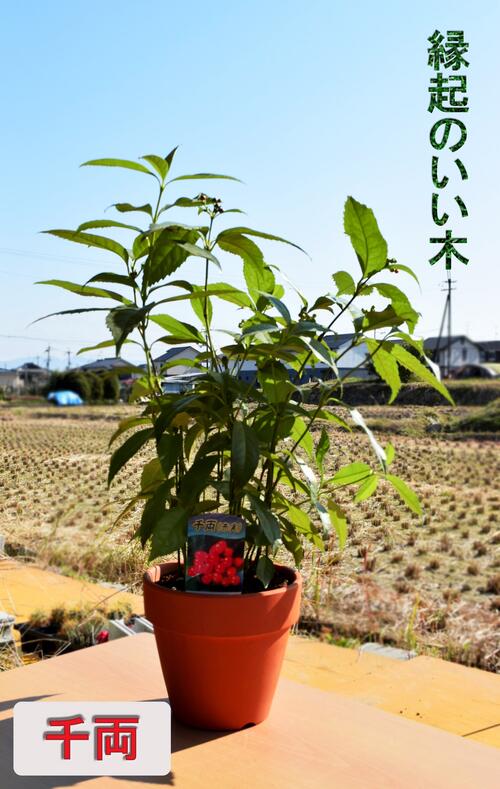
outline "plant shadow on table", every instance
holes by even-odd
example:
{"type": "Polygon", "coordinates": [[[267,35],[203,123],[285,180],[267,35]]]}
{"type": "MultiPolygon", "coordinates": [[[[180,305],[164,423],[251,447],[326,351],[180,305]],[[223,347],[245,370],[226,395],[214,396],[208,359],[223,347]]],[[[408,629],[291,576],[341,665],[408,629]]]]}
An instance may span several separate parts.
{"type": "MultiPolygon", "coordinates": [[[[56,789],[78,785],[85,785],[86,781],[85,777],[79,776],[18,776],[14,773],[12,765],[13,743],[13,717],[0,721],[0,789],[56,789]]],[[[208,731],[193,729],[178,723],[173,717],[172,722],[172,754],[230,734],[226,731],[208,731]]],[[[165,776],[115,776],[114,780],[156,785],[171,786],[176,786],[175,773],[171,772],[165,776]]],[[[0,712],[12,708],[18,701],[37,701],[49,698],[46,694],[13,699],[0,703],[0,712]]],[[[86,778],[89,782],[97,778],[90,776],[86,778]]],[[[166,699],[153,699],[158,702],[166,699]]],[[[145,701],[153,701],[151,698],[145,701]]]]}

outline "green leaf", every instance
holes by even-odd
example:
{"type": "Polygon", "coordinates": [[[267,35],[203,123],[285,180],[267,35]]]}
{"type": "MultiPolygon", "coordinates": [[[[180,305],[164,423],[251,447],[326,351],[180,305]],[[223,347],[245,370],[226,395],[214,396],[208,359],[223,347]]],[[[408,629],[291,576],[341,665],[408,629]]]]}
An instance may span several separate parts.
{"type": "Polygon", "coordinates": [[[243,273],[249,294],[253,301],[260,304],[261,299],[258,294],[265,292],[274,294],[276,285],[275,278],[273,273],[269,266],[266,265],[263,260],[255,260],[244,259],[243,273]]]}
{"type": "Polygon", "coordinates": [[[348,272],[342,271],[337,271],[332,276],[337,286],[337,295],[352,295],[355,293],[356,287],[355,283],[352,277],[348,272]]]}
{"type": "Polygon", "coordinates": [[[212,295],[241,307],[250,307],[250,300],[245,292],[225,283],[221,282],[222,283],[214,283],[209,286],[212,295]]]}
{"type": "MultiPolygon", "coordinates": [[[[224,231],[223,234],[234,234],[257,237],[282,243],[292,246],[305,254],[307,254],[301,247],[296,244],[276,235],[256,230],[246,227],[234,227],[224,231]]],[[[219,243],[218,239],[220,238],[221,233],[216,242],[219,243]]]]}
{"type": "Polygon", "coordinates": [[[137,162],[123,159],[107,158],[90,160],[79,166],[94,166],[117,167],[139,171],[156,177],[149,169],[137,162]]]}
{"type": "Polygon", "coordinates": [[[220,179],[235,181],[241,183],[243,182],[240,179],[230,176],[218,174],[202,173],[198,173],[196,174],[179,176],[171,180],[170,183],[177,181],[190,180],[220,179]]]}
{"type": "Polygon", "coordinates": [[[192,293],[183,297],[190,300],[193,311],[202,324],[205,325],[211,326],[213,314],[213,309],[210,294],[201,286],[196,286],[192,285],[192,293]]]}
{"type": "Polygon", "coordinates": [[[141,206],[135,206],[129,203],[123,202],[125,203],[117,203],[112,205],[121,213],[134,212],[142,212],[148,214],[152,219],[153,215],[153,210],[151,204],[145,204],[141,206]]]}
{"type": "Polygon", "coordinates": [[[111,447],[115,440],[119,437],[125,432],[134,427],[141,425],[147,424],[151,426],[151,420],[149,417],[141,416],[132,416],[124,419],[120,421],[118,427],[114,432],[109,441],[108,447],[111,447]]]}
{"type": "Polygon", "coordinates": [[[62,280],[50,280],[46,281],[39,281],[34,284],[42,284],[55,286],[69,291],[81,296],[92,297],[107,298],[122,302],[124,304],[131,304],[130,300],[116,292],[105,289],[90,287],[86,285],[78,285],[78,284],[62,280]]]}
{"type": "Polygon", "coordinates": [[[327,296],[319,296],[315,301],[311,308],[311,312],[314,312],[316,310],[323,310],[327,311],[332,312],[331,308],[335,302],[333,299],[327,296]]]}
{"type": "Polygon", "coordinates": [[[287,500],[287,515],[292,524],[302,533],[307,535],[311,533],[312,529],[312,522],[308,514],[296,506],[291,504],[287,500]]]}
{"type": "Polygon", "coordinates": [[[112,252],[120,257],[126,262],[128,262],[128,254],[126,249],[116,241],[105,237],[87,233],[75,231],[73,230],[54,230],[42,231],[42,232],[90,247],[94,247],[104,249],[112,252]]]}
{"type": "Polygon", "coordinates": [[[166,315],[154,315],[150,316],[150,320],[158,325],[165,330],[179,338],[193,342],[200,343],[204,343],[204,339],[203,337],[196,327],[184,322],[178,320],[172,316],[164,314],[166,315]]]}
{"type": "Polygon", "coordinates": [[[141,234],[137,235],[133,242],[132,251],[132,256],[136,261],[143,257],[151,252],[153,248],[147,235],[141,234]]]}
{"type": "Polygon", "coordinates": [[[304,449],[310,459],[314,459],[315,457],[314,445],[312,437],[306,424],[301,417],[296,417],[290,435],[294,442],[304,449]]]}
{"type": "Polygon", "coordinates": [[[158,442],[157,447],[158,456],[165,476],[168,477],[176,464],[178,460],[182,459],[182,437],[180,432],[171,432],[163,434],[158,442]]]}
{"type": "Polygon", "coordinates": [[[32,325],[45,319],[51,317],[65,315],[86,313],[100,311],[108,312],[108,306],[103,308],[80,308],[68,310],[65,310],[49,314],[37,319],[29,325],[32,325]]]}
{"type": "Polygon", "coordinates": [[[194,302],[203,300],[207,297],[215,296],[243,307],[250,307],[250,300],[244,291],[239,290],[233,286],[226,283],[211,283],[205,290],[205,286],[193,285],[185,281],[177,280],[166,284],[183,288],[189,291],[189,295],[184,294],[160,300],[158,304],[189,300],[194,302]]]}
{"type": "Polygon", "coordinates": [[[144,268],[144,276],[148,286],[160,281],[172,273],[183,264],[190,254],[181,244],[188,243],[194,244],[199,236],[197,231],[184,228],[177,225],[170,225],[162,230],[155,242],[144,268]]]}
{"type": "Polygon", "coordinates": [[[318,412],[317,417],[319,419],[323,419],[327,421],[335,424],[350,432],[351,432],[351,428],[349,424],[335,413],[322,409],[318,412]]]}
{"type": "Polygon", "coordinates": [[[347,523],[347,519],[345,514],[341,507],[332,500],[328,501],[328,511],[331,523],[336,532],[339,542],[340,549],[343,549],[346,541],[348,532],[347,523]]]}
{"type": "Polygon", "coordinates": [[[274,515],[265,505],[261,500],[251,494],[249,497],[252,508],[258,519],[263,532],[270,545],[280,538],[280,528],[278,520],[274,515]]]}
{"type": "Polygon", "coordinates": [[[358,503],[370,497],[375,491],[378,485],[378,476],[374,474],[367,479],[360,485],[356,494],[354,498],[354,502],[358,503]]]}
{"type": "Polygon", "coordinates": [[[166,556],[179,550],[184,547],[187,537],[187,532],[188,512],[183,506],[177,506],[167,511],[161,516],[157,522],[152,535],[152,541],[149,559],[152,560],[160,556],[166,556]]]}
{"type": "Polygon", "coordinates": [[[139,431],[130,436],[112,455],[110,461],[108,475],[108,487],[115,476],[128,461],[153,437],[154,433],[152,427],[139,431]]]}
{"type": "Polygon", "coordinates": [[[356,253],[364,276],[380,270],[386,265],[388,255],[387,244],[380,231],[372,210],[351,197],[347,197],[344,209],[344,231],[350,237],[351,243],[356,253]]]}
{"type": "Polygon", "coordinates": [[[224,231],[217,237],[217,245],[223,250],[232,254],[239,256],[244,262],[264,266],[263,258],[263,254],[259,247],[252,241],[241,234],[231,233],[224,231]]]}
{"type": "Polygon", "coordinates": [[[334,359],[335,358],[334,354],[324,341],[319,341],[318,339],[314,338],[303,337],[303,340],[310,349],[315,357],[320,361],[328,365],[333,370],[336,375],[338,375],[338,369],[334,359]]]}
{"type": "Polygon", "coordinates": [[[272,580],[275,571],[273,562],[269,557],[265,556],[261,556],[258,561],[255,573],[257,578],[261,581],[265,589],[267,589],[272,580]]]}
{"type": "Polygon", "coordinates": [[[330,448],[330,443],[327,431],[323,426],[316,450],[316,460],[321,471],[323,468],[324,459],[330,448]]]}
{"type": "Polygon", "coordinates": [[[165,478],[165,477],[159,457],[155,457],[143,466],[141,477],[141,483],[140,487],[142,492],[153,492],[165,478]]]}
{"type": "Polygon", "coordinates": [[[140,158],[147,161],[160,176],[163,182],[167,175],[170,168],[169,162],[165,159],[159,156],[153,154],[149,155],[143,156],[140,158]]]}
{"type": "Polygon", "coordinates": [[[103,282],[107,283],[120,284],[129,287],[135,287],[136,285],[134,278],[127,275],[118,274],[113,272],[102,272],[92,277],[88,280],[86,284],[93,282],[103,282]]]}
{"type": "Polygon", "coordinates": [[[257,371],[257,379],[269,403],[279,403],[283,402],[294,388],[290,381],[289,373],[286,368],[281,362],[274,361],[270,361],[257,371]]]}
{"type": "MultiPolygon", "coordinates": [[[[77,351],[77,355],[78,355],[92,351],[115,346],[115,340],[108,340],[99,343],[93,346],[83,347],[77,351]]],[[[124,343],[131,343],[134,341],[128,340],[124,340],[124,343]]]]}
{"type": "Polygon", "coordinates": [[[231,481],[235,489],[242,490],[245,485],[252,477],[257,467],[259,460],[259,443],[257,437],[252,429],[242,421],[235,421],[232,430],[231,459],[231,481]]]}
{"type": "Polygon", "coordinates": [[[153,532],[159,520],[165,511],[166,503],[169,492],[169,482],[160,484],[151,496],[147,499],[142,513],[140,526],[134,536],[139,537],[143,548],[153,532]]]}
{"type": "Polygon", "coordinates": [[[143,232],[140,227],[134,226],[117,221],[113,220],[104,219],[100,220],[94,220],[83,223],[77,227],[77,232],[84,231],[88,229],[94,229],[110,227],[115,227],[123,229],[127,229],[132,230],[139,233],[143,232]]]}
{"type": "Polygon", "coordinates": [[[410,332],[414,331],[415,326],[419,318],[419,314],[414,310],[405,294],[400,289],[393,285],[386,283],[374,283],[373,286],[381,295],[391,300],[391,303],[396,313],[403,316],[410,332]]]}
{"type": "Polygon", "coordinates": [[[373,474],[372,470],[368,464],[359,462],[354,462],[344,467],[337,472],[330,481],[333,484],[343,486],[353,484],[361,481],[373,474]]]}
{"type": "Polygon", "coordinates": [[[404,305],[398,305],[398,310],[396,311],[393,305],[389,305],[382,310],[377,310],[373,308],[369,310],[363,310],[363,316],[360,322],[360,326],[364,331],[368,331],[386,327],[399,326],[408,320],[412,321],[416,312],[411,308],[404,309],[404,305]]]}
{"type": "Polygon", "coordinates": [[[419,280],[417,276],[414,272],[410,267],[404,265],[400,265],[396,263],[396,264],[388,266],[386,269],[394,273],[399,273],[397,272],[402,271],[408,274],[419,284],[419,280]]]}
{"type": "Polygon", "coordinates": [[[281,315],[289,327],[292,321],[290,313],[288,309],[284,303],[279,299],[268,293],[263,292],[259,295],[261,295],[273,305],[281,315]]]}
{"type": "Polygon", "coordinates": [[[400,345],[394,343],[392,353],[400,365],[406,368],[416,375],[420,379],[429,384],[453,405],[455,404],[451,395],[447,389],[424,364],[400,345]]]}
{"type": "Polygon", "coordinates": [[[391,334],[391,340],[395,339],[399,339],[403,340],[403,343],[408,345],[414,348],[420,356],[425,358],[424,355],[423,339],[418,339],[413,337],[407,333],[403,331],[399,331],[391,334]]]}
{"type": "Polygon", "coordinates": [[[194,445],[197,440],[204,432],[203,425],[197,422],[193,426],[186,431],[184,438],[184,453],[188,462],[194,445]]]}
{"type": "Polygon", "coordinates": [[[106,324],[112,334],[115,341],[116,349],[116,353],[119,354],[121,348],[128,334],[134,330],[142,321],[149,311],[149,306],[138,308],[129,306],[119,307],[110,310],[106,319],[106,324]]]}
{"type": "Polygon", "coordinates": [[[385,477],[396,490],[403,501],[412,511],[419,515],[423,514],[422,508],[418,497],[412,489],[402,480],[398,477],[391,474],[386,474],[385,477]]]}
{"type": "Polygon", "coordinates": [[[292,526],[290,526],[282,531],[282,540],[285,547],[292,555],[297,567],[300,567],[304,556],[304,552],[301,540],[295,532],[292,526]]]}
{"type": "Polygon", "coordinates": [[[395,359],[391,354],[392,344],[386,343],[380,343],[369,338],[365,338],[366,345],[370,353],[373,354],[371,360],[377,373],[389,386],[391,390],[391,395],[389,403],[392,403],[398,394],[401,387],[401,382],[398,365],[395,359]]]}
{"type": "Polygon", "coordinates": [[[384,449],[385,449],[386,456],[387,460],[387,466],[391,465],[394,459],[395,455],[395,449],[392,443],[388,442],[384,449]]]}
{"type": "Polygon", "coordinates": [[[220,270],[221,266],[219,261],[210,251],[189,242],[179,243],[178,246],[187,251],[189,256],[200,257],[209,260],[215,264],[220,270]]]}
{"type": "Polygon", "coordinates": [[[182,478],[179,491],[179,501],[186,506],[190,506],[199,499],[202,492],[209,486],[212,481],[212,472],[217,462],[217,456],[207,456],[196,459],[195,461],[182,478]]]}

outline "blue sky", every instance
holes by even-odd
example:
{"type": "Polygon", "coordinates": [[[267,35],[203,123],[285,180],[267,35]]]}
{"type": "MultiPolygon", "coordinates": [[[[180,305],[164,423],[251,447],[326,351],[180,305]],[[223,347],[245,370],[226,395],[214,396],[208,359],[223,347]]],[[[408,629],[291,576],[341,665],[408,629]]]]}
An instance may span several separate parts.
{"type": "MultiPolygon", "coordinates": [[[[418,329],[421,335],[437,334],[442,313],[444,266],[431,267],[429,236],[440,234],[431,219],[431,147],[427,135],[436,115],[427,112],[430,71],[426,62],[427,37],[435,30],[463,29],[469,45],[467,141],[460,154],[471,176],[466,185],[455,179],[446,190],[452,231],[468,237],[469,266],[455,265],[454,330],[478,340],[499,337],[497,245],[493,233],[498,224],[499,136],[497,33],[500,26],[499,2],[391,2],[350,4],[334,0],[200,3],[116,0],[37,3],[31,1],[3,6],[2,78],[0,88],[3,111],[1,158],[0,227],[1,334],[0,339],[0,366],[28,357],[35,358],[51,343],[53,358],[109,337],[101,317],[53,318],[33,326],[27,325],[42,314],[83,304],[83,300],[61,291],[31,284],[37,280],[57,277],[83,282],[107,261],[97,251],[39,234],[46,228],[73,228],[83,221],[105,216],[104,211],[112,202],[150,200],[150,179],[134,173],[78,167],[82,161],[103,156],[134,158],[147,153],[166,153],[178,143],[177,173],[203,171],[231,173],[245,181],[243,185],[220,182],[216,189],[226,204],[245,209],[247,225],[287,237],[306,248],[313,261],[276,244],[266,247],[267,261],[276,263],[310,297],[330,289],[330,274],[341,267],[355,273],[357,265],[342,227],[342,206],[349,193],[374,209],[392,256],[415,269],[421,279],[421,291],[408,280],[408,291],[422,316],[418,329]],[[461,220],[451,197],[458,193],[465,199],[470,217],[461,220]]],[[[237,258],[225,260],[225,280],[238,279],[237,258]]],[[[218,326],[228,328],[234,316],[228,306],[220,307],[218,326]]],[[[183,194],[194,195],[200,184],[194,183],[183,194]]]]}

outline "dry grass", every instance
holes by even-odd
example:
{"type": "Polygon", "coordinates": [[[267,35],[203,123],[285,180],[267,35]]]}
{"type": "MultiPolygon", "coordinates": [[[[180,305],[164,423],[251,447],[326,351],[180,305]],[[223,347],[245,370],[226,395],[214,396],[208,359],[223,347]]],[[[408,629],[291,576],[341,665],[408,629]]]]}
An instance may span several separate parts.
{"type": "MultiPolygon", "coordinates": [[[[350,490],[344,489],[338,496],[349,512],[350,541],[341,555],[333,539],[328,554],[308,554],[303,569],[305,585],[303,616],[336,637],[373,638],[494,670],[500,668],[500,651],[498,647],[500,578],[500,496],[493,485],[500,472],[498,445],[494,440],[453,440],[441,434],[426,435],[424,426],[435,418],[444,423],[451,418],[451,408],[388,407],[361,408],[370,421],[389,433],[383,439],[392,440],[398,452],[392,469],[415,487],[426,509],[423,521],[406,510],[392,490],[381,484],[374,497],[354,507],[350,490]]],[[[10,551],[27,552],[38,560],[92,578],[129,583],[140,578],[146,556],[130,539],[137,524],[138,512],[133,513],[116,530],[110,526],[137,485],[139,461],[129,463],[108,492],[106,485],[108,456],[107,443],[118,418],[131,410],[127,407],[69,410],[2,408],[0,412],[0,532],[6,536],[10,551]]],[[[371,460],[369,445],[363,434],[349,435],[338,431],[331,434],[332,450],[329,462],[329,473],[354,460],[371,460]]]]}

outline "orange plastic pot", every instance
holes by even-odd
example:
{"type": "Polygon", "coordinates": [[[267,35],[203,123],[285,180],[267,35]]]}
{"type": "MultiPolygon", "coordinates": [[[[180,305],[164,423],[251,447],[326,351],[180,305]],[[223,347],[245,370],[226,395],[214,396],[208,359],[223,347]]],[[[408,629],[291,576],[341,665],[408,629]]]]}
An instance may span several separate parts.
{"type": "Polygon", "coordinates": [[[162,576],[176,570],[176,563],[164,563],[149,569],[144,576],[144,600],[146,617],[152,622],[163,673],[173,714],[182,722],[198,728],[217,730],[233,730],[261,722],[268,716],[282,664],[290,627],[298,621],[302,581],[299,573],[284,567],[289,576],[289,586],[251,594],[220,596],[201,593],[188,593],[160,586],[157,582],[162,576]]]}

